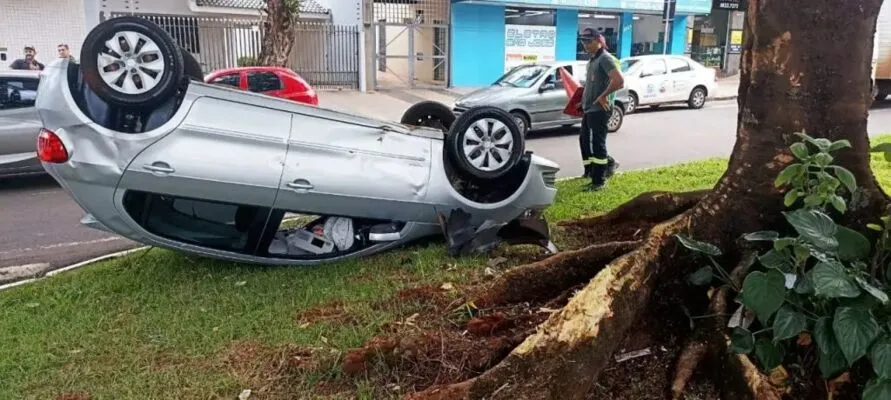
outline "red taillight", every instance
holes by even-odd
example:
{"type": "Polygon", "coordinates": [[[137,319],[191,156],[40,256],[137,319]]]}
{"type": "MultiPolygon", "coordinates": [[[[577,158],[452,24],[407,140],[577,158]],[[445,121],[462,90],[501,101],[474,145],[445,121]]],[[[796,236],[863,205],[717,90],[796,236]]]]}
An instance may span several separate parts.
{"type": "Polygon", "coordinates": [[[68,153],[61,139],[54,132],[42,128],[38,137],[37,144],[37,151],[38,157],[42,162],[55,163],[63,163],[68,161],[68,153]]]}

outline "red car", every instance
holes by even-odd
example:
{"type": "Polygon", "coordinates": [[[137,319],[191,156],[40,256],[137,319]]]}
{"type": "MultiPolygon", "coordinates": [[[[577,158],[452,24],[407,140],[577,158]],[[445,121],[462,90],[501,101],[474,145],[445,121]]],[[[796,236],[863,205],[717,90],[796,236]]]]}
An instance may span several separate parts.
{"type": "Polygon", "coordinates": [[[318,96],[309,84],[293,70],[282,67],[259,66],[255,67],[243,67],[219,70],[213,72],[205,77],[205,83],[226,85],[241,89],[308,104],[318,105],[318,96]]]}

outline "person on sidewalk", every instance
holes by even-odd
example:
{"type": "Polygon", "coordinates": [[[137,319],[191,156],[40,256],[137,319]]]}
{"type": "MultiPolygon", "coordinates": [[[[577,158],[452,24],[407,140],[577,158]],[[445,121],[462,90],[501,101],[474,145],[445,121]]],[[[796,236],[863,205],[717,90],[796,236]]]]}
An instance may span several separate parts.
{"type": "Polygon", "coordinates": [[[44,65],[36,60],[36,50],[34,46],[29,45],[24,47],[24,58],[13,61],[9,66],[10,69],[17,70],[44,70],[44,65]]]}
{"type": "Polygon", "coordinates": [[[624,86],[624,78],[618,66],[617,59],[609,53],[603,36],[598,32],[586,33],[579,37],[585,49],[591,56],[586,67],[586,75],[584,89],[580,106],[584,114],[580,135],[580,146],[585,173],[592,181],[586,190],[595,191],[603,188],[608,178],[613,175],[618,166],[617,162],[608,155],[606,144],[608,126],[616,91],[624,86]]]}

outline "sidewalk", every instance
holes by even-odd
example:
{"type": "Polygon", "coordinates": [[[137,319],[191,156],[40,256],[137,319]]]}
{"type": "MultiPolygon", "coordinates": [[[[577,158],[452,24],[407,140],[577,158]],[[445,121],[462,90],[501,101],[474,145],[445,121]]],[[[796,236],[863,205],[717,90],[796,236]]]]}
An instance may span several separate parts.
{"type": "MultiPolygon", "coordinates": [[[[416,89],[397,89],[379,90],[375,92],[363,93],[351,90],[336,91],[332,90],[322,90],[318,91],[320,106],[382,120],[399,121],[404,111],[417,102],[431,100],[443,103],[451,108],[456,98],[479,88],[468,88],[416,89]]],[[[719,79],[717,93],[711,93],[708,100],[728,100],[737,98],[739,82],[739,74],[730,77],[719,79]]]]}

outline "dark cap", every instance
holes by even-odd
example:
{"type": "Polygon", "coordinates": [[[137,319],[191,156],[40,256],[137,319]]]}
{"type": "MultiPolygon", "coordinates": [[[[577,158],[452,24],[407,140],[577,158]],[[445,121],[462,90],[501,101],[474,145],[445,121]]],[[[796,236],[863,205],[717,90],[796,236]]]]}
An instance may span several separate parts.
{"type": "Polygon", "coordinates": [[[608,48],[607,47],[604,36],[599,32],[595,31],[591,33],[584,33],[579,35],[579,39],[584,42],[598,41],[604,48],[608,48]]]}
{"type": "Polygon", "coordinates": [[[32,45],[26,45],[25,47],[24,45],[24,50],[29,50],[36,51],[35,47],[32,45]]]}

